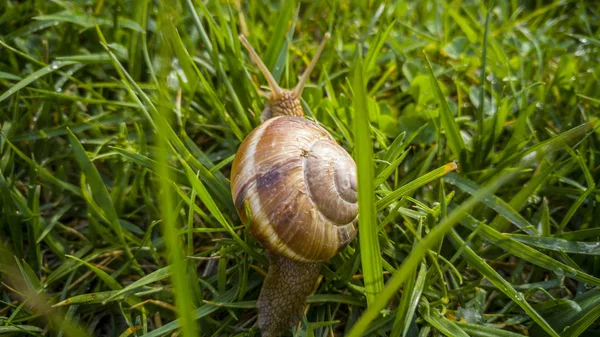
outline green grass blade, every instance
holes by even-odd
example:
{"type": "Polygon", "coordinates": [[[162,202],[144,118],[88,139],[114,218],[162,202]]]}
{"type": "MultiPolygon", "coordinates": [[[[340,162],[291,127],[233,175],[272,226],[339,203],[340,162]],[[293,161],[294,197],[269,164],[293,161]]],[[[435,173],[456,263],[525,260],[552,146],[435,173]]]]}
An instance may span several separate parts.
{"type": "Polygon", "coordinates": [[[556,251],[560,251],[571,254],[600,255],[600,241],[592,242],[587,242],[567,240],[553,237],[532,237],[527,235],[511,234],[510,238],[523,243],[540,248],[556,251]]]}
{"type": "Polygon", "coordinates": [[[117,298],[121,299],[124,297],[114,296],[123,290],[111,290],[113,291],[108,291],[84,294],[73,296],[53,305],[53,307],[57,307],[70,305],[81,304],[87,304],[104,303],[111,299],[117,298]]]}
{"type": "Polygon", "coordinates": [[[511,254],[521,258],[534,264],[551,271],[558,275],[564,275],[585,282],[600,286],[600,279],[590,275],[582,271],[560,262],[536,250],[513,239],[509,236],[499,232],[487,225],[478,223],[474,218],[468,216],[460,220],[462,225],[476,232],[477,234],[491,243],[500,247],[511,254]]]}
{"type": "Polygon", "coordinates": [[[412,192],[418,188],[423,186],[435,180],[440,178],[449,173],[457,169],[457,165],[453,162],[451,162],[423,175],[407,184],[389,193],[379,200],[376,204],[377,211],[381,211],[388,206],[397,201],[402,197],[412,192]]]}
{"type": "MultiPolygon", "coordinates": [[[[169,122],[172,116],[172,111],[170,105],[162,104],[158,110],[153,111],[157,135],[156,143],[157,147],[155,154],[156,166],[156,172],[160,178],[158,182],[158,201],[162,219],[163,238],[170,266],[172,287],[174,295],[177,316],[181,323],[181,336],[186,337],[194,337],[199,336],[199,328],[193,316],[195,305],[189,292],[191,288],[189,275],[179,235],[180,223],[171,181],[169,162],[173,154],[171,144],[173,131],[169,122]]],[[[172,18],[176,18],[176,8],[170,3],[162,3],[160,7],[166,14],[159,17],[158,25],[165,28],[160,37],[165,43],[174,37],[168,33],[174,30],[172,18]]],[[[160,86],[158,96],[159,101],[168,102],[172,99],[172,94],[166,85],[169,69],[163,66],[157,74],[160,86]]],[[[177,54],[177,50],[173,43],[162,48],[159,54],[166,59],[173,59],[177,54]]]]}
{"type": "MultiPolygon", "coordinates": [[[[508,204],[501,199],[493,195],[492,195],[482,199],[482,203],[495,211],[525,232],[530,235],[538,236],[539,235],[531,224],[517,212],[508,204]]],[[[467,179],[456,174],[450,173],[444,177],[444,181],[445,181],[472,195],[481,189],[481,186],[467,179]]]]}
{"type": "Polygon", "coordinates": [[[582,317],[572,324],[565,329],[562,333],[561,337],[575,337],[579,336],[585,332],[592,324],[598,323],[598,319],[600,318],[600,303],[591,309],[585,312],[582,317]]]}
{"type": "Polygon", "coordinates": [[[478,324],[472,324],[460,321],[458,321],[454,323],[457,324],[464,331],[473,337],[527,337],[524,335],[492,327],[478,324]]]}
{"type": "Polygon", "coordinates": [[[427,305],[422,305],[419,309],[422,318],[430,324],[440,332],[448,337],[469,337],[469,335],[465,332],[457,325],[443,316],[441,314],[437,309],[431,308],[427,305]]]}
{"type": "Polygon", "coordinates": [[[576,212],[591,194],[596,191],[596,186],[592,185],[583,193],[579,196],[569,209],[561,222],[558,227],[558,231],[559,233],[563,231],[576,212]]]}
{"type": "Polygon", "coordinates": [[[442,127],[444,128],[447,141],[450,148],[455,157],[459,160],[460,164],[463,164],[463,152],[465,149],[465,145],[458,126],[451,112],[445,97],[434,74],[427,55],[424,56],[427,64],[427,68],[432,86],[434,89],[434,93],[439,105],[440,116],[442,127]]]}
{"type": "Polygon", "coordinates": [[[451,233],[450,237],[457,249],[461,248],[461,253],[472,266],[488,280],[499,290],[505,294],[515,303],[520,307],[540,326],[551,336],[559,337],[558,333],[552,329],[552,328],[540,314],[533,309],[529,303],[525,299],[524,294],[516,291],[511,285],[469,247],[454,230],[451,233]]]}
{"type": "Polygon", "coordinates": [[[110,301],[114,300],[118,297],[126,293],[152,283],[162,280],[171,276],[171,267],[167,266],[153,272],[143,277],[129,285],[116,292],[102,301],[103,305],[110,301]]]}
{"type": "Polygon", "coordinates": [[[362,67],[359,65],[355,70],[353,81],[354,101],[354,112],[355,156],[357,167],[358,199],[359,211],[359,229],[360,249],[367,302],[370,306],[383,288],[382,264],[379,246],[375,207],[373,177],[374,176],[373,155],[370,130],[369,113],[367,102],[367,95],[362,67]]]}
{"type": "Polygon", "coordinates": [[[65,66],[75,64],[78,62],[70,61],[54,61],[54,62],[34,72],[23,79],[14,85],[0,96],[0,102],[4,101],[4,100],[28,85],[39,79],[39,78],[49,74],[65,66]]]}
{"type": "Polygon", "coordinates": [[[233,229],[233,227],[224,216],[200,180],[186,162],[182,161],[184,169],[190,183],[194,189],[197,195],[202,201],[209,211],[221,225],[225,228],[240,247],[250,255],[254,257],[256,260],[266,262],[265,258],[258,255],[237,235],[233,229]]]}
{"type": "Polygon", "coordinates": [[[429,233],[424,239],[420,241],[387,283],[380,295],[364,313],[351,330],[349,337],[361,337],[368,327],[369,323],[375,319],[379,313],[393,296],[404,282],[411,271],[415,270],[422,258],[426,255],[428,250],[441,240],[443,236],[468,215],[469,211],[488,194],[493,192],[514,176],[514,172],[508,172],[493,182],[483,188],[464,202],[437,225],[429,233]]]}
{"type": "Polygon", "coordinates": [[[75,135],[69,130],[68,137],[76,160],[82,170],[88,181],[94,197],[112,228],[117,235],[121,244],[125,250],[128,257],[132,262],[134,267],[141,273],[142,272],[127,243],[109,192],[98,171],[92,163],[85,150],[75,135]]]}
{"type": "Polygon", "coordinates": [[[378,186],[380,185],[389,178],[392,173],[397,169],[400,164],[406,157],[409,153],[409,151],[406,151],[403,153],[397,158],[383,169],[377,176],[374,180],[373,184],[374,186],[378,186]]]}

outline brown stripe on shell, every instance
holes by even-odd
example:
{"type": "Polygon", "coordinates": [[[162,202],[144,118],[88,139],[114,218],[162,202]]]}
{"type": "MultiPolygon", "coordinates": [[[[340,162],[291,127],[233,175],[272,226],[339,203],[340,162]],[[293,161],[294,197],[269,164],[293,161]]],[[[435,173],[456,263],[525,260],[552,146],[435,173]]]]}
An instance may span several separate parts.
{"type": "Polygon", "coordinates": [[[272,121],[266,121],[250,133],[241,144],[237,151],[232,165],[231,176],[231,190],[235,206],[240,214],[245,213],[244,206],[244,202],[247,198],[248,191],[251,189],[255,181],[255,177],[258,171],[258,167],[256,166],[253,154],[256,152],[256,146],[267,127],[272,121]]]}

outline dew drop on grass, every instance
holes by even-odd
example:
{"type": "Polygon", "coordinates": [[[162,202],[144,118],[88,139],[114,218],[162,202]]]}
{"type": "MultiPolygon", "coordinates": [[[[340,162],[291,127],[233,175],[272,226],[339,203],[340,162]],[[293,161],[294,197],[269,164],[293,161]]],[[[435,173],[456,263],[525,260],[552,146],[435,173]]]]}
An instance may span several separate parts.
{"type": "Polygon", "coordinates": [[[50,68],[54,70],[58,69],[61,65],[63,63],[59,61],[55,61],[51,64],[50,68]]]}
{"type": "Polygon", "coordinates": [[[457,312],[457,316],[461,319],[463,319],[469,323],[473,324],[477,324],[482,323],[483,319],[482,315],[478,311],[471,308],[465,308],[459,307],[457,312]]]}
{"type": "Polygon", "coordinates": [[[574,301],[570,300],[566,301],[566,303],[574,310],[578,312],[580,312],[582,309],[578,303],[574,301]]]}
{"type": "Polygon", "coordinates": [[[558,268],[554,270],[554,273],[559,276],[564,276],[564,272],[562,268],[558,268]]]}
{"type": "Polygon", "coordinates": [[[62,92],[62,88],[58,87],[56,87],[55,90],[57,92],[62,92]]]}
{"type": "Polygon", "coordinates": [[[520,301],[523,301],[525,298],[523,293],[519,292],[518,291],[515,295],[515,298],[520,301]]]}

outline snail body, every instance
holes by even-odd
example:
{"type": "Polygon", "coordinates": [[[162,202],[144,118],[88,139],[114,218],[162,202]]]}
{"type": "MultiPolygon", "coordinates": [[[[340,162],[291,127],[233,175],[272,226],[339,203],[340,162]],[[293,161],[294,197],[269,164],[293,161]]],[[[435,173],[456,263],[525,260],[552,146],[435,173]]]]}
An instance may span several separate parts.
{"type": "Polygon", "coordinates": [[[244,223],[250,222],[250,233],[266,248],[270,266],[257,302],[259,314],[258,323],[264,337],[278,336],[301,318],[307,297],[313,288],[323,262],[334,256],[354,238],[356,233],[355,223],[357,218],[356,167],[352,158],[325,129],[305,118],[299,99],[306,81],[315,65],[329,35],[327,34],[316,55],[301,78],[297,87],[292,90],[281,89],[243,36],[239,38],[267,79],[272,92],[262,94],[269,99],[261,118],[262,123],[247,136],[239,147],[232,165],[231,180],[232,195],[237,212],[244,223]]]}

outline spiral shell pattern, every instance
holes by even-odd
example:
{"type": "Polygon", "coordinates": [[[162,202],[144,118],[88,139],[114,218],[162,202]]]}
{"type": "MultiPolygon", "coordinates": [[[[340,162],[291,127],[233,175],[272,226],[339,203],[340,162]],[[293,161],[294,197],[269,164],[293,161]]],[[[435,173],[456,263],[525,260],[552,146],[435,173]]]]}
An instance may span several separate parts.
{"type": "Polygon", "coordinates": [[[301,117],[283,116],[269,119],[252,131],[242,143],[235,156],[231,176],[231,188],[236,208],[242,220],[247,223],[246,206],[251,217],[251,234],[266,248],[276,254],[298,261],[324,261],[335,255],[353,239],[356,233],[355,223],[357,219],[356,166],[350,155],[322,128],[315,123],[301,117]]]}

